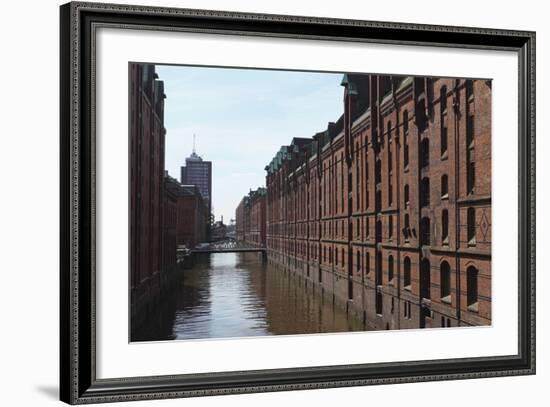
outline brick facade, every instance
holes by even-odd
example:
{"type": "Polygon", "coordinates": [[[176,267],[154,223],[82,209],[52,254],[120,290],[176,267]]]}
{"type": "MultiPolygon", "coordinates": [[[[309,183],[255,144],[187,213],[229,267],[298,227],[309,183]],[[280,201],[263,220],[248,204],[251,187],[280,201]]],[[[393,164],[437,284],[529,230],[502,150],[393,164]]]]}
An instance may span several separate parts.
{"type": "Polygon", "coordinates": [[[177,191],[178,196],[176,205],[177,209],[176,213],[177,217],[176,226],[176,240],[178,245],[184,245],[191,249],[198,244],[207,241],[208,225],[208,210],[205,201],[196,185],[179,185],[177,191]]]}
{"type": "Polygon", "coordinates": [[[368,75],[344,75],[344,114],[324,131],[310,138],[294,138],[289,146],[283,146],[267,167],[267,238],[268,260],[302,275],[337,303],[359,316],[374,329],[389,329],[473,325],[489,325],[491,321],[491,81],[368,75]]]}
{"type": "Polygon", "coordinates": [[[164,185],[164,207],[163,244],[163,265],[162,269],[168,271],[175,270],[177,257],[177,220],[178,198],[177,189],[178,185],[177,181],[165,172],[164,185]]]}
{"type": "MultiPolygon", "coordinates": [[[[207,240],[210,212],[197,185],[182,185],[175,179],[169,176],[164,168],[165,150],[164,103],[164,83],[158,79],[154,65],[131,63],[129,67],[129,100],[130,192],[130,283],[131,337],[133,338],[142,323],[154,313],[168,287],[174,279],[178,270],[177,259],[177,245],[185,245],[192,247],[207,240]]],[[[211,163],[206,164],[211,173],[211,163]]]]}
{"type": "Polygon", "coordinates": [[[164,178],[164,149],[165,139],[164,116],[164,89],[163,82],[157,79],[154,65],[146,64],[129,64],[129,73],[130,101],[129,105],[130,123],[129,129],[130,149],[130,235],[130,275],[132,324],[137,323],[134,317],[146,315],[145,310],[152,299],[159,296],[162,277],[163,254],[164,178]]]}
{"type": "Polygon", "coordinates": [[[265,188],[259,188],[251,192],[243,198],[236,209],[236,235],[237,241],[244,242],[250,245],[258,247],[266,247],[266,192],[265,188]]]}

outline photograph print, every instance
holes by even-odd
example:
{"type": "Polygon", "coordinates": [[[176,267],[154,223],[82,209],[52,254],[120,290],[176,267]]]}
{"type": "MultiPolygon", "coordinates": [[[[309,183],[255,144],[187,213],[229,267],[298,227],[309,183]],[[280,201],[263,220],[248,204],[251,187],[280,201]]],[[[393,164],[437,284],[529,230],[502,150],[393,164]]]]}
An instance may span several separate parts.
{"type": "Polygon", "coordinates": [[[129,64],[129,239],[130,341],[192,340],[273,335],[295,335],[378,330],[461,328],[491,325],[491,79],[393,75],[381,73],[321,72],[173,65],[133,62],[129,64]]]}

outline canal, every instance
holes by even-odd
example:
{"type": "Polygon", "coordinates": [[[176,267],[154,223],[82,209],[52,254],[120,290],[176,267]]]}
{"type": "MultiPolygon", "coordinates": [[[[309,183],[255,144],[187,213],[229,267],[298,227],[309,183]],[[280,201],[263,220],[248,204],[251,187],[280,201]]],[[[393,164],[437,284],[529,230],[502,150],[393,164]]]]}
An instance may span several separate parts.
{"type": "Polygon", "coordinates": [[[169,294],[164,299],[154,318],[146,322],[134,339],[140,341],[196,339],[272,335],[360,331],[367,329],[361,321],[346,315],[345,311],[334,305],[332,301],[322,296],[302,279],[292,274],[263,262],[259,253],[217,253],[197,255],[193,268],[185,270],[169,294]]]}

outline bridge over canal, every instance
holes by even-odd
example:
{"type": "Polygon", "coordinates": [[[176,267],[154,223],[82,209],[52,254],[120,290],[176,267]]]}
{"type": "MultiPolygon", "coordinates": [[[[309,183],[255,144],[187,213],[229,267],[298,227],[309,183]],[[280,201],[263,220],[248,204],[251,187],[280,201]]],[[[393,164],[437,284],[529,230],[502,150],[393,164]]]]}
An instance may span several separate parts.
{"type": "Polygon", "coordinates": [[[223,253],[256,252],[261,253],[265,258],[267,251],[266,247],[258,246],[254,246],[244,242],[232,240],[225,240],[217,242],[213,242],[203,246],[200,245],[191,250],[192,253],[223,253]]]}

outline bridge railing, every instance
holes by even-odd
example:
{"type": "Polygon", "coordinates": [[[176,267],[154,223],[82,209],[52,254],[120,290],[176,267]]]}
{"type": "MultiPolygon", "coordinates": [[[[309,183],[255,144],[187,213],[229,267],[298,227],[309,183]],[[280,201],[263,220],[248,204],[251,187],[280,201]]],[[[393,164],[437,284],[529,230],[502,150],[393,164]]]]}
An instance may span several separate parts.
{"type": "Polygon", "coordinates": [[[267,248],[260,246],[255,246],[245,242],[232,240],[228,240],[226,241],[216,242],[208,245],[196,247],[191,251],[196,252],[228,252],[251,251],[263,251],[267,248]]]}

